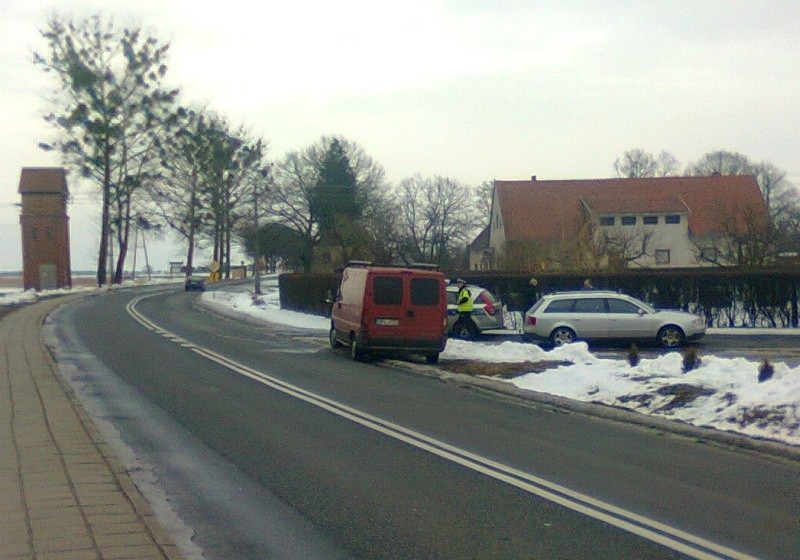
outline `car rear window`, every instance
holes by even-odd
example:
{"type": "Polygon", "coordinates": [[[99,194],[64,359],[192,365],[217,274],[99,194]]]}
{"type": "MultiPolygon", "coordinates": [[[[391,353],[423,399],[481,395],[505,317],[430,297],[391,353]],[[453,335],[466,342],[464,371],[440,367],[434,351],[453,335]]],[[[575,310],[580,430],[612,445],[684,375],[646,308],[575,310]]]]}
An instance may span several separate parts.
{"type": "Polygon", "coordinates": [[[402,278],[398,277],[390,277],[376,276],[374,279],[374,294],[373,299],[375,304],[382,305],[400,305],[402,302],[402,278]]]}
{"type": "Polygon", "coordinates": [[[435,306],[439,304],[440,292],[440,284],[438,280],[434,278],[411,278],[411,304],[418,306],[435,306]]]}

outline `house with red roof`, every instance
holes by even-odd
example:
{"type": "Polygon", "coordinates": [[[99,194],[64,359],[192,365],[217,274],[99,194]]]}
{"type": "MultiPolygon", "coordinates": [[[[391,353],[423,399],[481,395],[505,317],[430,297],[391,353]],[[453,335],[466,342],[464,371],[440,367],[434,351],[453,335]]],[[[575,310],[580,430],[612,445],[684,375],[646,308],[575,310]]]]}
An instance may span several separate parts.
{"type": "Polygon", "coordinates": [[[755,178],[748,175],[726,176],[715,175],[704,177],[621,178],[584,180],[563,180],[495,181],[490,224],[470,246],[470,268],[474,270],[531,270],[602,269],[612,267],[643,267],[648,268],[714,266],[742,263],[743,255],[767,238],[771,225],[768,209],[755,178]]]}

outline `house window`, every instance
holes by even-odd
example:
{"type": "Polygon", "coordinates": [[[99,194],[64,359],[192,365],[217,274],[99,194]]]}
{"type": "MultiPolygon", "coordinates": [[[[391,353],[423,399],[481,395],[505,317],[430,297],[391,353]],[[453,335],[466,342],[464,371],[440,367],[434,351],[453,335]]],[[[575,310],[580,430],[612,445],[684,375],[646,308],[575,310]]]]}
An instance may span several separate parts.
{"type": "Polygon", "coordinates": [[[615,218],[612,216],[601,216],[599,220],[600,225],[603,226],[614,226],[615,224],[615,218]]]}
{"type": "Polygon", "coordinates": [[[661,265],[670,264],[670,250],[660,249],[655,251],[655,263],[661,265]]]}
{"type": "Polygon", "coordinates": [[[680,215],[666,215],[665,218],[665,223],[668,224],[679,224],[680,222],[680,215]]]}
{"type": "Polygon", "coordinates": [[[700,259],[708,261],[714,262],[718,261],[719,253],[716,247],[707,247],[702,249],[701,248],[700,259]]]}
{"type": "Polygon", "coordinates": [[[646,225],[657,225],[658,223],[658,216],[644,216],[643,219],[643,223],[646,225]]]}
{"type": "Polygon", "coordinates": [[[632,226],[636,224],[636,217],[634,216],[622,216],[621,219],[621,224],[624,226],[632,226]]]}

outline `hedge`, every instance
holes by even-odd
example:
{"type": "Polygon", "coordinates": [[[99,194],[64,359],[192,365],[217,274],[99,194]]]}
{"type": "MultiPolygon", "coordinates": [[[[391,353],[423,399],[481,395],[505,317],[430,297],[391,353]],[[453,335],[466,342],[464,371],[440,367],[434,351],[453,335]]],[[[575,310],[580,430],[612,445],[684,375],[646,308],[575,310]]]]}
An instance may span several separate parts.
{"type": "MultiPolygon", "coordinates": [[[[473,284],[487,288],[500,298],[509,311],[525,312],[542,294],[553,291],[580,289],[588,277],[595,289],[610,289],[626,293],[643,300],[658,308],[681,309],[703,315],[709,327],[798,327],[798,289],[800,285],[800,269],[794,268],[735,269],[731,268],[675,269],[639,269],[620,272],[597,272],[590,274],[540,274],[464,271],[452,273],[451,278],[462,278],[473,284]]],[[[280,274],[279,283],[282,308],[330,317],[330,304],[325,302],[326,296],[335,294],[341,277],[341,273],[280,274]]]]}

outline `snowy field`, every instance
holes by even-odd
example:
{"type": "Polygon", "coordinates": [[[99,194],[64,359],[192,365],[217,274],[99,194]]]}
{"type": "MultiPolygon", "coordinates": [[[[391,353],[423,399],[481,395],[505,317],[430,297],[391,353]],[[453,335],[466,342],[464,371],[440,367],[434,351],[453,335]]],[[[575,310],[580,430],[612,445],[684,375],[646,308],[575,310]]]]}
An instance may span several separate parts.
{"type": "MultiPolygon", "coordinates": [[[[540,372],[520,375],[505,381],[522,388],[582,401],[600,403],[687,423],[800,446],[800,367],[793,368],[779,361],[773,363],[774,372],[769,380],[758,382],[761,362],[701,355],[699,366],[685,373],[682,352],[673,352],[650,359],[643,359],[633,367],[626,360],[597,358],[583,342],[549,350],[545,350],[533,344],[507,341],[497,344],[475,341],[450,340],[439,361],[460,360],[514,363],[556,361],[570,363],[540,372]]],[[[276,278],[268,278],[261,284],[265,294],[256,299],[249,293],[236,293],[217,290],[204,292],[201,297],[210,306],[224,306],[227,310],[263,320],[318,332],[320,336],[328,337],[329,319],[280,309],[276,278]]],[[[92,287],[39,293],[11,291],[0,297],[0,306],[31,302],[43,297],[97,289],[92,287]]]]}

